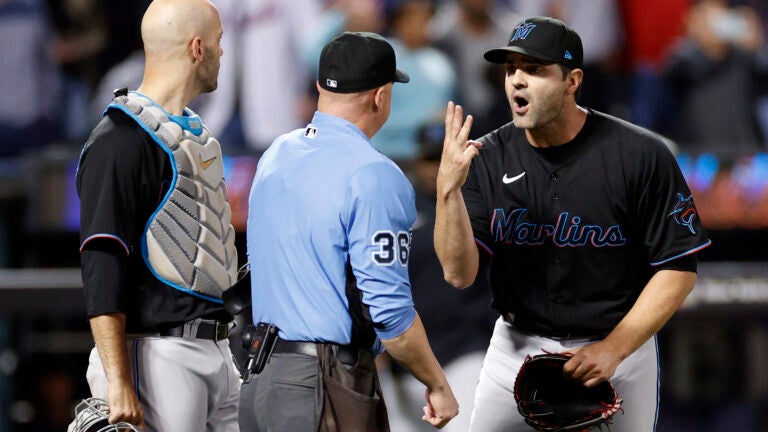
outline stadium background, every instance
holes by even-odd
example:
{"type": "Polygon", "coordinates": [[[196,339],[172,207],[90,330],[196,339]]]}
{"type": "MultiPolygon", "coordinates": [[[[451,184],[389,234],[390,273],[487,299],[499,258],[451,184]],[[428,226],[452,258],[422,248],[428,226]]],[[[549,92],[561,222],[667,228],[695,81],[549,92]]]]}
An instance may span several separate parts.
{"type": "MultiPolygon", "coordinates": [[[[73,179],[79,151],[88,133],[106,102],[97,90],[109,72],[131,65],[136,80],[136,52],[141,46],[137,28],[147,0],[117,2],[93,0],[0,0],[0,127],[0,431],[63,431],[71,418],[73,405],[88,394],[84,377],[88,352],[92,345],[80,293],[78,241],[78,203],[73,179]],[[30,123],[20,125],[20,107],[37,107],[30,123]],[[10,144],[18,136],[25,137],[21,147],[10,144]]],[[[749,92],[708,101],[710,111],[725,111],[746,103],[759,132],[751,144],[736,146],[729,142],[685,142],[676,144],[677,158],[691,187],[701,215],[714,244],[700,254],[700,275],[697,286],[680,311],[660,334],[663,376],[660,431],[768,431],[768,224],[768,93],[764,90],[768,68],[759,66],[768,53],[762,40],[754,55],[757,68],[748,70],[749,92]]],[[[677,45],[688,36],[685,24],[700,2],[692,0],[549,1],[552,12],[570,7],[593,8],[594,25],[601,25],[603,7],[613,10],[620,31],[602,37],[615,40],[614,49],[594,64],[603,99],[601,109],[674,136],[671,119],[682,101],[666,101],[671,94],[641,84],[664,82],[664,68],[677,45]]],[[[250,142],[244,123],[256,121],[239,104],[228,117],[219,134],[225,154],[225,174],[242,256],[249,187],[263,143],[250,142]]],[[[318,21],[331,22],[340,14],[343,28],[378,31],[392,36],[391,13],[408,0],[316,1],[318,21]]],[[[226,34],[236,33],[227,24],[278,26],[274,37],[287,37],[280,11],[300,6],[298,0],[243,0],[241,11],[229,1],[213,1],[222,8],[226,34]]],[[[448,0],[433,2],[444,22],[464,3],[486,10],[496,23],[509,30],[524,9],[526,1],[448,0]]],[[[223,57],[237,58],[242,75],[271,60],[259,46],[236,46],[223,57]]],[[[762,0],[744,0],[725,4],[731,12],[749,8],[761,21],[758,31],[763,34],[768,17],[768,4],[762,0]]],[[[306,93],[294,101],[297,113],[312,103],[311,80],[307,80],[306,93]]],[[[312,75],[311,61],[305,62],[304,78],[312,75]]],[[[203,112],[213,112],[203,99],[199,104],[203,112]]],[[[407,157],[397,160],[408,170],[407,157]]],[[[717,81],[720,69],[715,69],[711,81],[717,81]]],[[[326,33],[339,28],[327,23],[326,33]]],[[[231,102],[242,103],[245,92],[231,102]]]]}

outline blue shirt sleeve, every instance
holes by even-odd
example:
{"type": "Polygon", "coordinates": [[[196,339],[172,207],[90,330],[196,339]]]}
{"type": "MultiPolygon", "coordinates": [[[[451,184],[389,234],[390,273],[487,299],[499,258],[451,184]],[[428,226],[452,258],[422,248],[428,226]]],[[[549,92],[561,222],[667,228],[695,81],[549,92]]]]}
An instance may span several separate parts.
{"type": "Polygon", "coordinates": [[[408,260],[410,252],[411,228],[416,217],[414,190],[400,170],[392,162],[380,161],[363,166],[351,176],[347,200],[349,212],[347,222],[350,262],[359,288],[363,295],[363,303],[367,305],[378,336],[382,339],[390,339],[398,336],[409,328],[415,317],[408,272],[408,260]]]}

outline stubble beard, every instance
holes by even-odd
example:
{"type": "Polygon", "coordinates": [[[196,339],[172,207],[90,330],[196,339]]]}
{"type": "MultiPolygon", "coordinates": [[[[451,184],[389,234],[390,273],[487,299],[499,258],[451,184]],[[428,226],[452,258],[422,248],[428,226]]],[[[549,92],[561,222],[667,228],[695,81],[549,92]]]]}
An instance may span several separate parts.
{"type": "Polygon", "coordinates": [[[200,82],[201,93],[209,93],[215,91],[218,86],[218,76],[220,65],[218,62],[214,63],[214,55],[213,51],[206,48],[205,53],[207,59],[210,62],[202,68],[198,76],[199,84],[200,82]]]}
{"type": "Polygon", "coordinates": [[[524,115],[520,115],[514,112],[514,101],[509,102],[512,110],[514,126],[523,129],[537,129],[547,125],[554,121],[562,110],[562,104],[559,106],[551,99],[545,97],[538,99],[543,102],[532,103],[533,101],[529,100],[529,109],[524,115]]]}

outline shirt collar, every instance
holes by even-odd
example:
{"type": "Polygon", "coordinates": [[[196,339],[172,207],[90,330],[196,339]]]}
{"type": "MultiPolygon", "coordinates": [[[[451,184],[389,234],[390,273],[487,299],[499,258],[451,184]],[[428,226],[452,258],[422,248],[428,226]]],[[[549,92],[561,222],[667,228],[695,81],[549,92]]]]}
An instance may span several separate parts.
{"type": "Polygon", "coordinates": [[[312,119],[311,124],[321,130],[325,127],[333,127],[337,131],[341,133],[356,134],[370,144],[371,143],[368,137],[355,125],[347,120],[340,117],[318,111],[316,111],[312,119]]]}

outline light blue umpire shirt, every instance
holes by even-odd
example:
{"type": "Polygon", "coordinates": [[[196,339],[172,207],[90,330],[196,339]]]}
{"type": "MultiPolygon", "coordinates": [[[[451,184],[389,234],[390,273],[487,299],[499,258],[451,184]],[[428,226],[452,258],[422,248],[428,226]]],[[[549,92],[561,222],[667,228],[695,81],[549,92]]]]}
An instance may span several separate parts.
{"type": "Polygon", "coordinates": [[[350,343],[352,326],[345,290],[349,265],[367,306],[378,337],[371,350],[380,351],[380,340],[396,337],[409,328],[415,317],[407,268],[410,244],[410,231],[416,216],[413,188],[400,169],[388,158],[373,148],[369,140],[359,128],[344,119],[317,111],[309,125],[278,137],[260,159],[250,193],[247,229],[247,252],[251,268],[253,321],[276,324],[283,339],[298,341],[332,342],[345,345],[350,343]]]}

